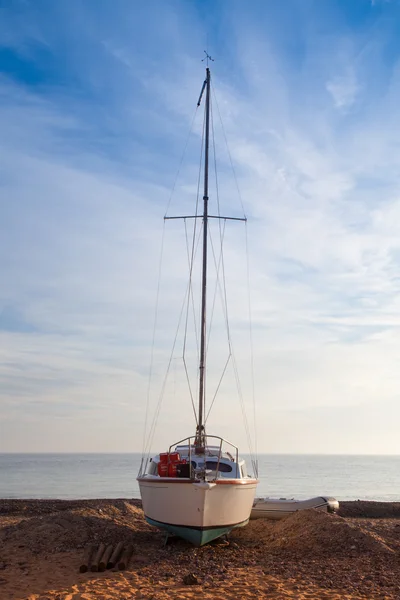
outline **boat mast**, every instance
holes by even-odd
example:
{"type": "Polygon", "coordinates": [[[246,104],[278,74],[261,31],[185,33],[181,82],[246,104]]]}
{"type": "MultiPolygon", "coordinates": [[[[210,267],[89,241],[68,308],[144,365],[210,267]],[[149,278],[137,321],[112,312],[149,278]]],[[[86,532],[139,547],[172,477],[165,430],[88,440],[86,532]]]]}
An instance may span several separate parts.
{"type": "Polygon", "coordinates": [[[208,182],[209,160],[209,137],[210,115],[210,70],[207,65],[206,72],[206,79],[203,85],[198,104],[199,106],[204,90],[206,91],[205,122],[205,153],[204,176],[203,211],[203,244],[202,267],[202,293],[201,316],[201,331],[200,352],[199,375],[199,399],[198,422],[195,443],[196,448],[200,449],[205,447],[205,433],[204,420],[205,398],[206,355],[206,310],[207,270],[207,252],[208,230],[208,182]]]}
{"type": "MultiPolygon", "coordinates": [[[[209,60],[215,60],[204,50],[206,56],[202,61],[206,60],[206,78],[203,84],[199,97],[197,105],[199,107],[201,103],[204,92],[206,92],[205,119],[205,152],[204,175],[203,206],[203,214],[190,215],[173,217],[164,217],[165,220],[173,219],[202,218],[203,222],[203,241],[202,264],[202,292],[201,315],[201,327],[199,374],[199,403],[196,433],[194,445],[197,453],[201,453],[205,447],[205,426],[204,422],[205,404],[206,357],[206,310],[207,266],[208,218],[222,218],[208,214],[209,157],[210,112],[210,91],[211,77],[208,65],[209,60]]],[[[234,220],[243,220],[239,219],[234,218],[234,220]]],[[[222,217],[226,219],[231,217],[222,217]]]]}
{"type": "Polygon", "coordinates": [[[206,92],[205,121],[205,152],[204,175],[203,208],[203,214],[188,215],[182,216],[164,216],[164,220],[177,219],[192,219],[203,218],[203,241],[202,264],[202,289],[201,322],[200,357],[199,366],[199,404],[197,426],[195,440],[194,444],[196,453],[200,454],[204,452],[206,442],[204,416],[205,410],[206,357],[206,302],[207,298],[206,294],[207,284],[207,253],[208,231],[208,223],[209,219],[219,219],[237,221],[247,221],[246,217],[233,217],[208,214],[209,156],[210,112],[210,95],[211,77],[208,65],[209,60],[215,60],[205,51],[206,56],[202,59],[207,61],[206,73],[206,77],[201,90],[197,105],[199,107],[201,103],[204,92],[206,92]]]}

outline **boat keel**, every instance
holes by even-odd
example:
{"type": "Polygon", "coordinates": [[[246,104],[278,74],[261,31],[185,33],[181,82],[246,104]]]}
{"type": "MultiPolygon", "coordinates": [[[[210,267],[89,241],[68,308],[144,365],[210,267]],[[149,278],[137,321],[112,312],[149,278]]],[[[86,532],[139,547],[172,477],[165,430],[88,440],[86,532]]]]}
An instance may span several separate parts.
{"type": "Polygon", "coordinates": [[[233,529],[244,526],[248,523],[248,519],[240,523],[232,525],[217,527],[219,526],[201,528],[163,523],[154,520],[146,516],[146,521],[159,529],[166,531],[165,545],[167,545],[170,536],[177,536],[189,542],[195,546],[200,547],[222,536],[229,534],[233,529]]]}

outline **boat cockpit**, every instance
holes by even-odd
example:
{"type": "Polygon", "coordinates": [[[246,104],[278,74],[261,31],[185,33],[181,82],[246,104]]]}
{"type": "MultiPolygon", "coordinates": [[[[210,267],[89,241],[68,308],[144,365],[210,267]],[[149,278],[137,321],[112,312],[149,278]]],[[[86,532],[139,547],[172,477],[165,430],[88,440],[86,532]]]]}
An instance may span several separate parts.
{"type": "MultiPolygon", "coordinates": [[[[198,448],[191,441],[191,437],[170,446],[169,451],[150,458],[145,475],[173,478],[202,479],[209,481],[219,479],[240,479],[248,477],[245,460],[239,458],[237,448],[222,438],[218,438],[220,445],[210,445],[206,443],[204,447],[198,448]],[[230,452],[223,449],[223,443],[229,444],[235,450],[230,452]],[[182,445],[184,441],[188,442],[182,445]]],[[[216,436],[206,436],[215,438],[216,436]]]]}

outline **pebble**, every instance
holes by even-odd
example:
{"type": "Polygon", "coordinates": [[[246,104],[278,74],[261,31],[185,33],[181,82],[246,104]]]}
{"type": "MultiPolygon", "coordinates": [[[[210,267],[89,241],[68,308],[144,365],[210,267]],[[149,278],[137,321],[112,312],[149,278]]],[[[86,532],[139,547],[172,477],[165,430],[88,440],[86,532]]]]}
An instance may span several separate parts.
{"type": "Polygon", "coordinates": [[[198,585],[199,581],[195,574],[190,573],[190,574],[185,575],[183,578],[183,583],[186,585],[198,585]]]}

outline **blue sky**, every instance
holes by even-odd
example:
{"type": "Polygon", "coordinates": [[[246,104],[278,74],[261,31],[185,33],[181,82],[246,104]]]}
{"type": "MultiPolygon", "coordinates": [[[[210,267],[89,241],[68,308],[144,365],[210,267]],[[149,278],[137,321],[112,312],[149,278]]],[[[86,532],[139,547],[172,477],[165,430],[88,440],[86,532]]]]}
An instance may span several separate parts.
{"type": "MultiPolygon", "coordinates": [[[[213,83],[247,216],[250,254],[259,449],[266,452],[400,453],[398,434],[400,375],[400,295],[400,110],[400,4],[399,0],[307,1],[266,2],[253,0],[114,2],[99,0],[73,1],[16,0],[0,4],[0,451],[135,451],[141,448],[163,219],[204,78],[203,51],[207,44],[212,56],[213,83]]],[[[157,336],[152,402],[154,406],[185,287],[184,232],[181,223],[167,224],[160,313],[163,326],[157,336]]],[[[233,292],[230,309],[236,337],[237,359],[244,364],[244,387],[249,392],[245,315],[246,311],[244,229],[228,227],[226,257],[233,292]]],[[[156,438],[162,447],[192,431],[191,411],[186,389],[180,386],[177,357],[163,406],[156,438]]],[[[196,119],[169,213],[191,210],[197,184],[201,119],[196,119]]],[[[228,383],[212,415],[212,428],[245,445],[240,409],[228,383]]],[[[238,216],[242,213],[220,127],[216,117],[222,209],[238,216]]],[[[250,392],[245,404],[251,413],[250,392]]]]}

